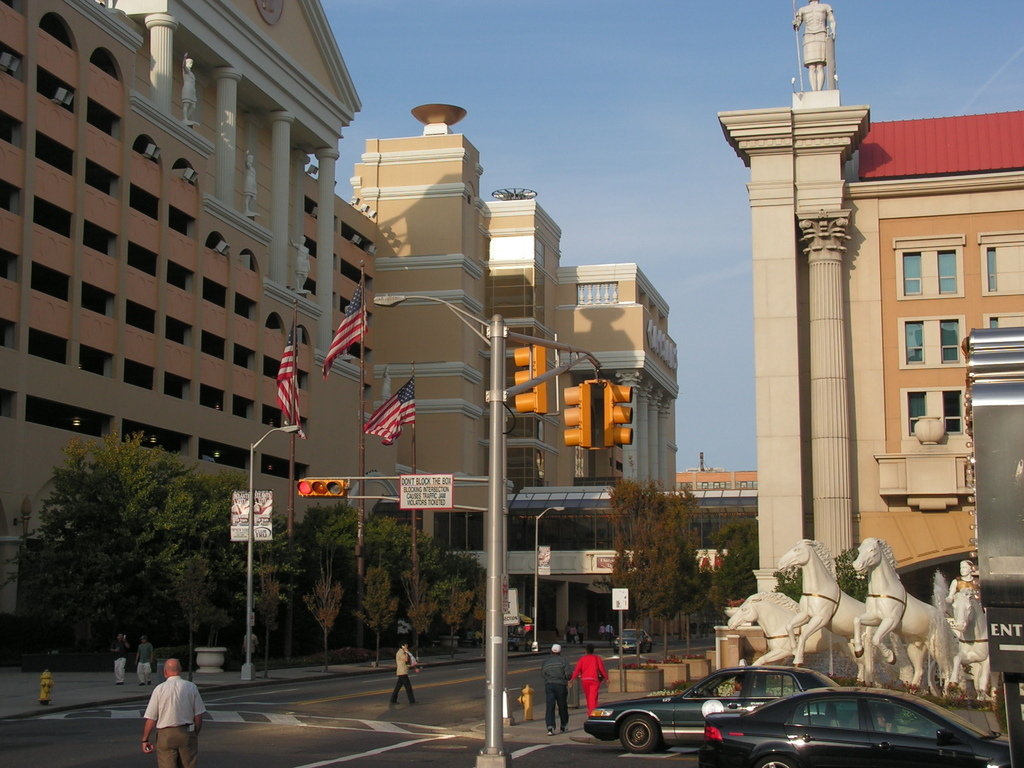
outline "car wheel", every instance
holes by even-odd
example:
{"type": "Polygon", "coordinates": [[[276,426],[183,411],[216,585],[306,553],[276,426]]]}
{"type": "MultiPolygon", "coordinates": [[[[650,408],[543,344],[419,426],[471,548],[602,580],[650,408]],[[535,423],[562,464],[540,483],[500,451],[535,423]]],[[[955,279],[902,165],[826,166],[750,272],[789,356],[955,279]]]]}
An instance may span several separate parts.
{"type": "Polygon", "coordinates": [[[755,764],[755,768],[797,768],[796,764],[788,758],[780,756],[768,756],[755,764]]]}
{"type": "Polygon", "coordinates": [[[645,715],[633,715],[626,718],[620,729],[620,742],[626,750],[633,753],[644,754],[657,750],[661,745],[661,734],[658,725],[645,715]]]}

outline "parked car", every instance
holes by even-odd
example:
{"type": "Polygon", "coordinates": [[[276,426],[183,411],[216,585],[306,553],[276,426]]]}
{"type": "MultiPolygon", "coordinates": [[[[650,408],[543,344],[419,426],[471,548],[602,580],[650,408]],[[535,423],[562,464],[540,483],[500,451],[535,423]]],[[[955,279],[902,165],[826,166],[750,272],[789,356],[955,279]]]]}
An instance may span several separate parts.
{"type": "Polygon", "coordinates": [[[584,731],[601,740],[619,739],[626,750],[635,753],[648,753],[668,745],[699,745],[704,737],[704,716],[701,711],[707,701],[715,702],[711,706],[729,711],[751,709],[778,698],[809,689],[836,686],[830,678],[814,670],[779,666],[746,666],[719,670],[703,678],[681,694],[663,697],[647,697],[604,704],[591,712],[584,724],[584,731]]]}
{"type": "Polygon", "coordinates": [[[705,736],[699,759],[700,768],[822,768],[826,766],[868,766],[882,768],[915,766],[991,768],[1010,768],[1009,742],[994,731],[982,730],[957,714],[912,695],[887,690],[837,687],[826,690],[813,690],[773,702],[751,712],[709,714],[706,719],[705,736]]]}
{"type": "Polygon", "coordinates": [[[651,637],[645,630],[639,629],[624,629],[621,635],[615,639],[615,648],[620,655],[624,653],[635,653],[638,635],[640,639],[640,653],[649,653],[652,649],[653,645],[653,641],[651,637]]]}

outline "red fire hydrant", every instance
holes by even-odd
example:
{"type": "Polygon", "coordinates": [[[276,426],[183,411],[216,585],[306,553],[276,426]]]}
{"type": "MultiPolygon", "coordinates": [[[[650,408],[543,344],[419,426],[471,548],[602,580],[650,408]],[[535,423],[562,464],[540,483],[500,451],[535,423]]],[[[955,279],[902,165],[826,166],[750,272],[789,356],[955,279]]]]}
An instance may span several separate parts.
{"type": "Polygon", "coordinates": [[[49,670],[44,670],[41,674],[40,678],[39,699],[39,703],[45,705],[50,705],[51,695],[54,683],[53,676],[49,670]]]}

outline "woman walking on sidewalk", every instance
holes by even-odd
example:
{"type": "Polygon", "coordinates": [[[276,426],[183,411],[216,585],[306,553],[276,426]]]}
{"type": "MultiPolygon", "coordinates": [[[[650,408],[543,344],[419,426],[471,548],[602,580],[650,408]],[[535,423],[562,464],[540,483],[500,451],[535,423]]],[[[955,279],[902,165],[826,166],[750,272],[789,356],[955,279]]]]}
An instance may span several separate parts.
{"type": "Polygon", "coordinates": [[[595,654],[594,644],[587,644],[585,653],[578,661],[570,680],[580,679],[582,688],[586,699],[588,717],[590,712],[598,706],[598,692],[601,683],[609,678],[601,657],[595,654]]]}

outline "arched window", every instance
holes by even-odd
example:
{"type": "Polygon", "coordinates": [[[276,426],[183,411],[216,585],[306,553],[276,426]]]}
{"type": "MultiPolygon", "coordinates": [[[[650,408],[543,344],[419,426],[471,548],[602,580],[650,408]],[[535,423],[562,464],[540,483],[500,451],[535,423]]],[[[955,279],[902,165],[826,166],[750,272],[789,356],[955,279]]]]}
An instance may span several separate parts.
{"type": "Polygon", "coordinates": [[[158,162],[160,155],[160,149],[155,140],[148,135],[142,134],[137,137],[132,146],[133,150],[154,162],[158,162]]]}
{"type": "Polygon", "coordinates": [[[269,329],[276,330],[283,329],[284,325],[279,314],[275,312],[271,312],[268,316],[265,323],[265,327],[269,329]]]}
{"type": "Polygon", "coordinates": [[[64,20],[57,13],[46,13],[40,20],[39,27],[53,38],[67,47],[72,49],[74,48],[69,28],[64,20]]]}
{"type": "Polygon", "coordinates": [[[105,48],[96,48],[90,57],[90,64],[96,67],[115,80],[120,80],[120,78],[115,59],[111,53],[105,48]]]}

